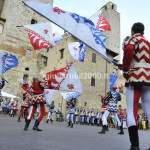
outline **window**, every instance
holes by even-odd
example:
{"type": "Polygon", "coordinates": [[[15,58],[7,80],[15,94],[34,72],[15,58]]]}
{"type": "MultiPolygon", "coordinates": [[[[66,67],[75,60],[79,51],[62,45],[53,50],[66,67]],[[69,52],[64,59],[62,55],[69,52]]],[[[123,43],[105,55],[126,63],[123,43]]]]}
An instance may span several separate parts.
{"type": "Polygon", "coordinates": [[[37,24],[37,20],[35,19],[31,19],[31,24],[37,24]]]}
{"type": "Polygon", "coordinates": [[[27,68],[26,66],[25,71],[29,71],[30,70],[28,66],[27,68]]]}
{"type": "Polygon", "coordinates": [[[41,55],[44,66],[47,66],[48,57],[41,55]]]}
{"type": "Polygon", "coordinates": [[[114,9],[114,5],[112,5],[112,11],[114,9]]]}
{"type": "Polygon", "coordinates": [[[63,59],[64,57],[64,49],[61,49],[60,52],[60,59],[63,59]]]}
{"type": "Polygon", "coordinates": [[[91,77],[91,86],[95,86],[95,77],[91,77]]]}
{"type": "Polygon", "coordinates": [[[105,10],[107,10],[107,6],[105,6],[105,10]]]}
{"type": "Polygon", "coordinates": [[[87,102],[84,102],[84,106],[87,106],[87,102]]]}
{"type": "Polygon", "coordinates": [[[96,63],[96,54],[94,53],[92,53],[92,62],[95,63],[96,63]]]}

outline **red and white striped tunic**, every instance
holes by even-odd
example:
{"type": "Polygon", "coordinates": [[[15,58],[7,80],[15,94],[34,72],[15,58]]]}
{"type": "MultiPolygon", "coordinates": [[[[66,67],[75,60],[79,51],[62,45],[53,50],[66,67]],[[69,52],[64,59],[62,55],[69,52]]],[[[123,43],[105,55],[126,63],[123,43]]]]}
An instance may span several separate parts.
{"type": "Polygon", "coordinates": [[[143,85],[150,85],[150,42],[145,39],[141,34],[136,34],[132,36],[128,41],[124,42],[123,48],[124,52],[123,64],[124,68],[130,73],[128,73],[129,77],[127,81],[129,83],[139,83],[143,85]]]}

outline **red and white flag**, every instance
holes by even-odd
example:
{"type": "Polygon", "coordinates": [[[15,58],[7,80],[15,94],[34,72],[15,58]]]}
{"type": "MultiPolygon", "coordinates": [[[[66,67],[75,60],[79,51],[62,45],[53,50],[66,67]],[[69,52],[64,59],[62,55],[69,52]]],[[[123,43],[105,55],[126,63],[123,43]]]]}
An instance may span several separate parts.
{"type": "Polygon", "coordinates": [[[82,85],[80,81],[79,77],[74,66],[75,65],[70,64],[63,68],[47,73],[46,77],[48,82],[48,88],[62,91],[67,92],[78,92],[80,95],[82,92],[82,85]]]}
{"type": "Polygon", "coordinates": [[[96,28],[99,29],[99,30],[104,32],[112,30],[111,29],[111,27],[109,23],[106,19],[107,18],[105,18],[102,16],[100,16],[97,22],[96,28]]]}
{"type": "Polygon", "coordinates": [[[38,23],[40,24],[36,24],[24,25],[25,30],[28,34],[30,42],[34,49],[34,50],[38,50],[44,48],[52,48],[54,45],[54,41],[52,32],[51,28],[52,28],[50,23],[38,23]]]}

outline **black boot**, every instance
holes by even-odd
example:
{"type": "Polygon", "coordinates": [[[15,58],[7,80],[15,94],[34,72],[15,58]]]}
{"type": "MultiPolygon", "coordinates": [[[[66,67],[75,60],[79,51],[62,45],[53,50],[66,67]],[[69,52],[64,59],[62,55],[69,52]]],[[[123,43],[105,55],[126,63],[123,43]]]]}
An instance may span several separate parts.
{"type": "Polygon", "coordinates": [[[70,123],[70,128],[73,128],[73,123],[70,123]]]}
{"type": "Polygon", "coordinates": [[[120,126],[120,132],[118,134],[124,135],[123,126],[120,126]]]}
{"type": "Polygon", "coordinates": [[[71,125],[69,120],[67,128],[68,127],[71,125]]]}
{"type": "Polygon", "coordinates": [[[30,120],[26,120],[25,123],[24,131],[27,131],[30,123],[30,120]]]}
{"type": "Polygon", "coordinates": [[[49,119],[47,119],[46,122],[47,124],[49,121],[49,119]]]}
{"type": "Polygon", "coordinates": [[[105,125],[103,125],[102,128],[103,129],[99,132],[97,133],[101,134],[105,134],[107,126],[105,125]]]}
{"type": "Polygon", "coordinates": [[[33,130],[39,131],[43,131],[42,130],[38,128],[39,124],[39,121],[37,120],[35,120],[35,123],[33,127],[33,130]]]}
{"type": "Polygon", "coordinates": [[[139,145],[139,140],[138,131],[138,127],[136,126],[132,126],[128,128],[130,143],[131,143],[131,147],[130,150],[140,150],[139,145]]]}
{"type": "Polygon", "coordinates": [[[140,150],[140,148],[139,147],[131,146],[130,150],[140,150]]]}
{"type": "Polygon", "coordinates": [[[107,125],[106,127],[106,131],[109,131],[109,127],[107,125]]]}
{"type": "Polygon", "coordinates": [[[19,116],[17,121],[20,122],[21,122],[21,121],[19,116]]]}

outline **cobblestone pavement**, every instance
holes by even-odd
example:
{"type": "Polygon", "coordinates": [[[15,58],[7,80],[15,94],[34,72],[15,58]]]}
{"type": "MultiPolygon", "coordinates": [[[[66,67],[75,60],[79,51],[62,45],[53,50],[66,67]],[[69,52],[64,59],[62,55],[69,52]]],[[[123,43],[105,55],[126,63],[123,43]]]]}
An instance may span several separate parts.
{"type": "MultiPolygon", "coordinates": [[[[101,135],[97,134],[98,130],[100,130],[100,128],[93,126],[87,126],[75,125],[73,129],[66,127],[66,123],[61,123],[55,122],[52,124],[46,124],[44,121],[40,127],[44,130],[41,132],[37,132],[32,130],[32,123],[28,131],[23,131],[24,122],[23,121],[19,123],[18,123],[16,118],[10,118],[6,116],[0,115],[0,150],[129,150],[129,142],[127,132],[127,130],[125,130],[125,135],[118,135],[116,129],[110,129],[109,132],[108,131],[106,135],[101,135]]],[[[140,131],[140,138],[141,150],[146,150],[146,148],[150,147],[150,131],[140,131]]]]}

